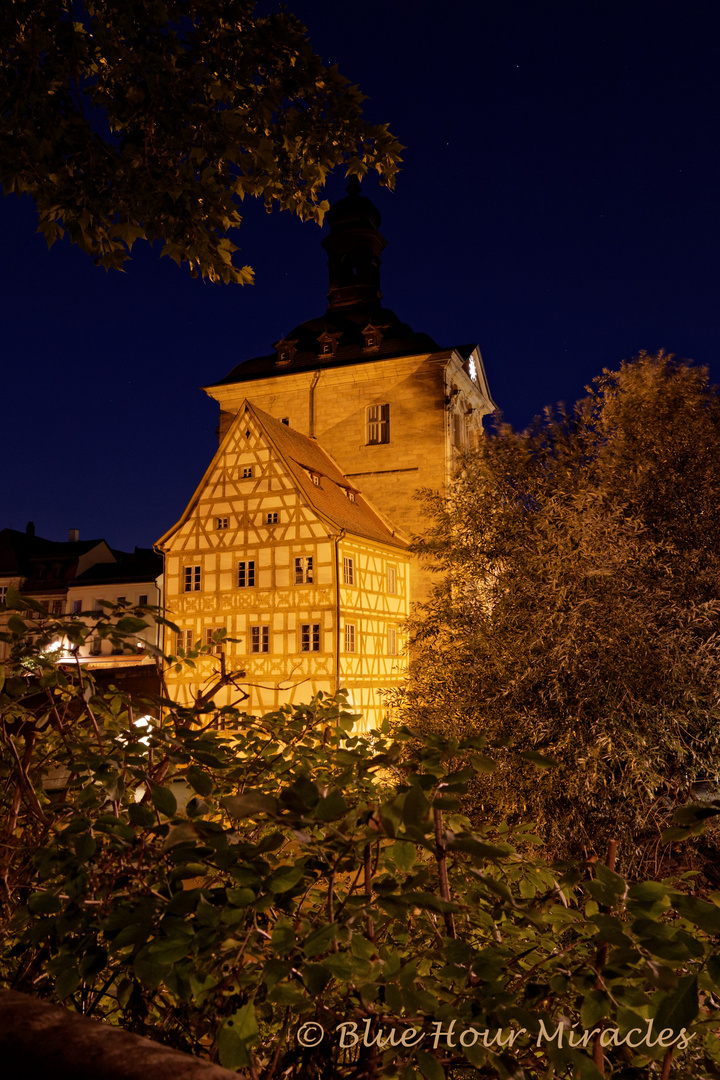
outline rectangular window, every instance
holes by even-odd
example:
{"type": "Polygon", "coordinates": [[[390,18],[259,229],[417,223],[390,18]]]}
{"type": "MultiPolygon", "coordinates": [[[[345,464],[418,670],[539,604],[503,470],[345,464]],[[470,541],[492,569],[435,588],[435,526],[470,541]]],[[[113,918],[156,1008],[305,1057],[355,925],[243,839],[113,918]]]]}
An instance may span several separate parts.
{"type": "Polygon", "coordinates": [[[269,653],[269,626],[251,626],[250,653],[269,653]]]}
{"type": "Polygon", "coordinates": [[[4,603],[6,599],[8,588],[8,586],[0,586],[0,602],[4,603]]]}
{"type": "Polygon", "coordinates": [[[237,584],[237,588],[247,588],[255,586],[255,563],[253,559],[252,561],[241,561],[238,563],[237,584]]]}
{"type": "Polygon", "coordinates": [[[320,651],[320,624],[301,624],[300,631],[300,651],[320,651]]]}
{"type": "Polygon", "coordinates": [[[356,629],[355,625],[345,623],[345,651],[354,653],[356,650],[356,629]]]}
{"type": "Polygon", "coordinates": [[[366,414],[367,424],[367,445],[389,443],[389,404],[368,405],[366,414]]]}
{"type": "Polygon", "coordinates": [[[195,566],[185,566],[183,570],[184,577],[183,592],[200,591],[201,585],[201,567],[197,565],[195,566]]]}
{"type": "Polygon", "coordinates": [[[72,600],[72,615],[76,616],[80,614],[82,610],[82,600],[72,600]]]}
{"type": "Polygon", "coordinates": [[[216,521],[216,530],[226,530],[228,527],[228,517],[219,517],[215,519],[216,521]]]}
{"type": "Polygon", "coordinates": [[[243,467],[242,472],[242,478],[253,478],[253,469],[252,465],[247,467],[243,467]]]}
{"type": "Polygon", "coordinates": [[[193,647],[193,633],[192,629],[178,631],[180,632],[176,634],[176,653],[179,653],[181,649],[186,653],[190,652],[193,647]]]}
{"type": "Polygon", "coordinates": [[[350,557],[343,557],[343,582],[347,585],[355,585],[354,564],[354,559],[350,557]]]}
{"type": "Polygon", "coordinates": [[[57,615],[62,615],[64,612],[64,603],[62,599],[56,599],[52,601],[52,614],[57,615]]]}
{"type": "Polygon", "coordinates": [[[146,606],[148,603],[148,594],[140,594],[138,601],[139,606],[146,606]]]}
{"type": "Polygon", "coordinates": [[[387,570],[387,584],[386,591],[390,594],[395,594],[397,591],[397,582],[396,567],[388,565],[387,570]]]}
{"type": "Polygon", "coordinates": [[[218,628],[206,628],[205,633],[205,645],[211,647],[211,653],[217,655],[221,654],[223,650],[223,646],[221,642],[213,642],[213,636],[218,628]]]}
{"type": "Polygon", "coordinates": [[[265,523],[269,525],[278,523],[278,512],[268,512],[265,516],[265,523]]]}
{"type": "Polygon", "coordinates": [[[95,635],[91,638],[91,655],[96,656],[101,655],[102,651],[102,640],[99,636],[95,635]]]}
{"type": "Polygon", "coordinates": [[[388,653],[390,655],[398,655],[398,642],[397,629],[394,627],[388,627],[387,637],[388,653]]]}
{"type": "Polygon", "coordinates": [[[305,556],[301,557],[296,557],[294,561],[295,570],[294,579],[294,584],[305,584],[313,582],[313,560],[311,556],[305,556]]]}

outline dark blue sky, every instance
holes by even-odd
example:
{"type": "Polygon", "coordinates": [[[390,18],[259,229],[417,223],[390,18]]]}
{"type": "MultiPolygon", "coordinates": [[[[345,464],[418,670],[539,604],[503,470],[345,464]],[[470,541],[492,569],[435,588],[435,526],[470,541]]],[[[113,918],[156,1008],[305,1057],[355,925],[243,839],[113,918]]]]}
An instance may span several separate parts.
{"type": "MultiPolygon", "coordinates": [[[[473,0],[427,5],[411,0],[366,0],[360,5],[294,0],[287,5],[306,23],[316,49],[366,91],[368,119],[388,123],[407,148],[395,193],[387,193],[372,179],[363,188],[383,213],[383,301],[403,319],[445,345],[479,342],[494,399],[516,426],[523,426],[548,403],[576,400],[593,376],[643,349],[665,349],[707,365],[719,382],[720,5],[714,0],[473,0]]],[[[223,376],[240,360],[263,353],[298,322],[324,312],[327,275],[319,228],[247,203],[243,227],[235,239],[257,274],[254,287],[209,286],[139,245],[126,274],[107,274],[65,242],[48,251],[29,200],[0,200],[3,382],[3,525],[23,529],[32,518],[40,535],[62,540],[71,526],[123,549],[151,543],[177,520],[215,449],[216,405],[198,388],[223,376]]],[[[331,201],[344,194],[345,180],[338,175],[328,188],[331,201]]]]}

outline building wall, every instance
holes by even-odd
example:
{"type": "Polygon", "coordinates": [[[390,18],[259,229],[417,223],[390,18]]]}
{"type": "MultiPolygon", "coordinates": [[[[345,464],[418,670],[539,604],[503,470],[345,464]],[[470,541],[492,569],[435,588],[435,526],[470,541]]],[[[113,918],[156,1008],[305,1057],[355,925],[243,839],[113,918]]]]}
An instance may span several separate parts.
{"type": "MultiPolygon", "coordinates": [[[[416,492],[421,488],[444,490],[452,471],[457,450],[474,442],[482,429],[481,418],[495,407],[486,392],[469,377],[458,354],[446,351],[295,373],[289,372],[240,383],[207,388],[221,405],[220,433],[222,437],[245,398],[278,419],[288,418],[289,425],[307,435],[314,435],[322,447],[335,458],[345,475],[407,536],[423,532],[426,522],[416,492]],[[368,407],[386,404],[389,408],[389,442],[368,444],[368,407]]],[[[412,601],[424,599],[430,580],[418,565],[412,565],[412,601]]]]}
{"type": "MultiPolygon", "coordinates": [[[[355,706],[363,709],[363,726],[375,726],[384,715],[376,688],[397,685],[402,680],[402,654],[389,652],[390,628],[397,629],[407,616],[408,561],[403,548],[350,536],[318,516],[299,491],[294,478],[270,446],[253,418],[236,426],[209,469],[182,522],[160,542],[165,554],[166,613],[180,632],[166,640],[166,650],[179,656],[208,642],[214,631],[223,627],[232,640],[224,648],[226,669],[235,679],[214,695],[216,705],[234,704],[251,713],[272,711],[287,703],[307,702],[318,691],[333,693],[340,687],[350,689],[355,706]],[[345,656],[345,621],[353,619],[360,648],[345,656]],[[353,560],[353,584],[344,584],[344,559],[353,560]],[[395,592],[388,592],[388,566],[395,568],[395,592]],[[303,649],[303,627],[310,627],[308,647],[303,649]]],[[[221,664],[219,654],[194,658],[195,668],[170,666],[166,675],[170,697],[189,706],[218,676],[221,664]]]]}

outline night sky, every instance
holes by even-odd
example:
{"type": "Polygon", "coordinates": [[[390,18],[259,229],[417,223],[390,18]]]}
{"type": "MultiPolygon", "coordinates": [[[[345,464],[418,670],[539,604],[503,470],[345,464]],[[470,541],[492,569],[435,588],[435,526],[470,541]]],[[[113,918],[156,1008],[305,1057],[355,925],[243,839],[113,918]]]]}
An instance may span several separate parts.
{"type": "MultiPolygon", "coordinates": [[[[364,89],[368,120],[387,123],[407,149],[395,192],[386,192],[372,178],[362,187],[382,212],[384,304],[415,329],[431,334],[442,346],[479,343],[494,399],[514,426],[522,427],[548,403],[575,400],[595,375],[644,349],[664,349],[709,366],[714,380],[720,381],[718,280],[720,159],[720,5],[717,0],[492,0],[425,4],[410,0],[367,0],[353,5],[319,0],[288,0],[288,6],[307,26],[316,51],[364,89]]],[[[324,313],[328,274],[318,227],[246,202],[244,226],[234,238],[257,273],[254,287],[207,285],[139,244],[125,274],[104,272],[66,242],[47,250],[30,200],[0,199],[3,390],[3,511],[0,525],[23,529],[30,518],[45,538],[66,540],[69,527],[123,549],[150,545],[177,520],[216,448],[217,406],[198,388],[222,378],[240,360],[264,353],[299,322],[324,313]]],[[[343,195],[346,181],[338,173],[327,191],[332,202],[343,195]]]]}

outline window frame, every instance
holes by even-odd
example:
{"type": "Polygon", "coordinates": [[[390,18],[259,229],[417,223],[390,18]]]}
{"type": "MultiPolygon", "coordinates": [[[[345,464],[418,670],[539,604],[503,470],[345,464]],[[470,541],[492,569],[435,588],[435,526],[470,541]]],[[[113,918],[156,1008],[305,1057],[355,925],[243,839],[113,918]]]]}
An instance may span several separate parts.
{"type": "Polygon", "coordinates": [[[183,566],[183,593],[187,593],[201,591],[201,579],[202,569],[201,564],[189,564],[183,566]]]}
{"type": "Polygon", "coordinates": [[[236,588],[254,588],[256,583],[255,574],[255,559],[238,560],[236,567],[236,588]],[[243,579],[241,581],[241,574],[243,579]]]}
{"type": "Polygon", "coordinates": [[[345,643],[345,653],[357,653],[357,633],[355,624],[346,622],[344,627],[345,643]]]}
{"type": "Polygon", "coordinates": [[[248,644],[250,654],[257,655],[265,654],[269,653],[269,624],[257,624],[249,627],[250,632],[248,644]]]}
{"type": "Polygon", "coordinates": [[[389,403],[380,403],[366,406],[366,445],[387,445],[390,441],[390,426],[389,403]]]}
{"type": "Polygon", "coordinates": [[[294,557],[294,584],[299,585],[314,584],[314,579],[313,556],[298,556],[294,557]]]}
{"type": "Polygon", "coordinates": [[[308,624],[300,624],[300,630],[299,651],[305,653],[321,652],[321,624],[317,623],[310,623],[308,624]]]}
{"type": "Polygon", "coordinates": [[[343,585],[354,586],[356,585],[355,565],[355,559],[351,556],[343,556],[343,585]]]}

